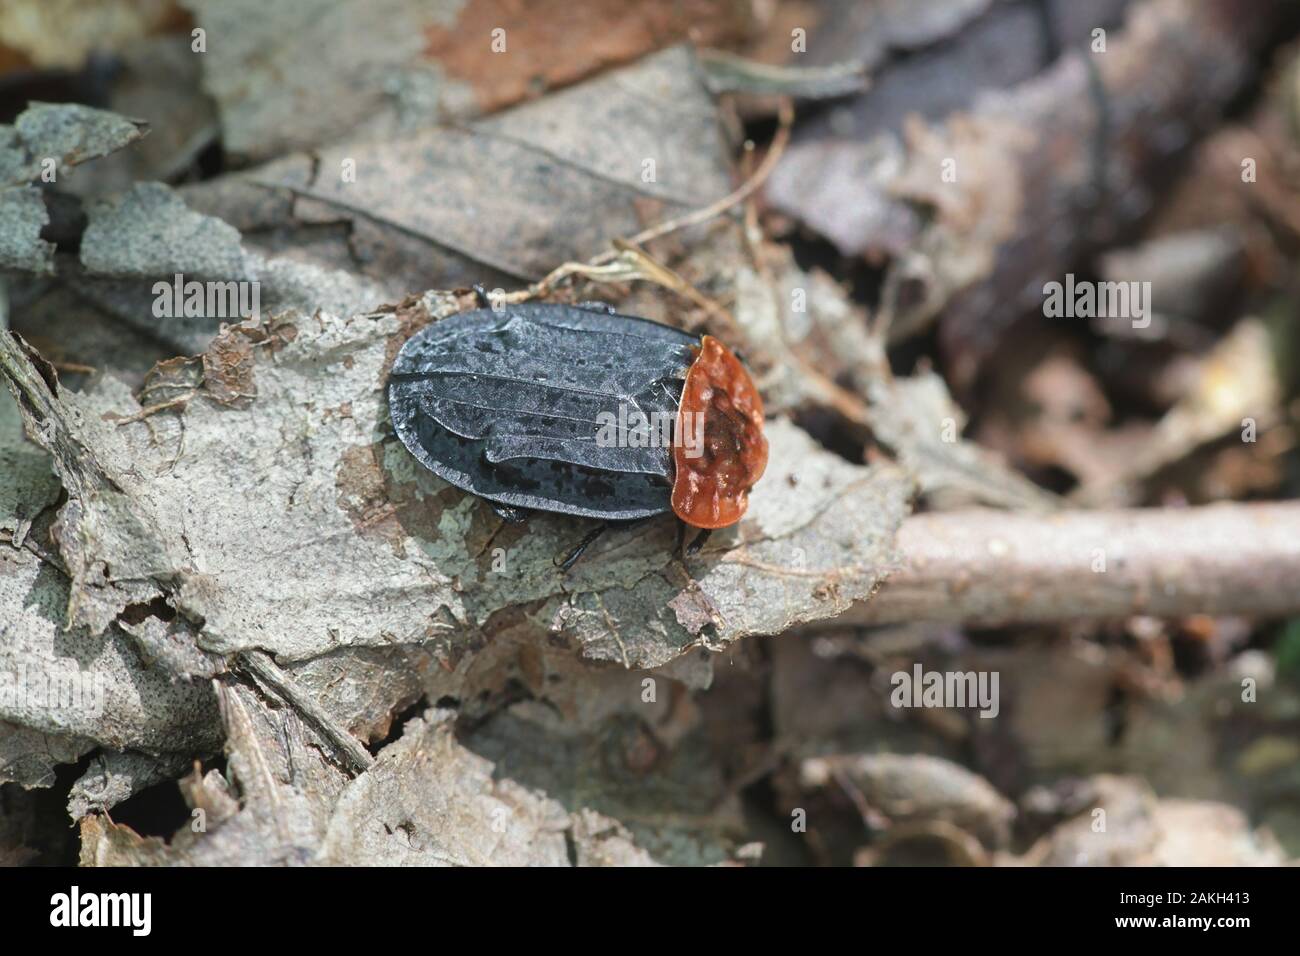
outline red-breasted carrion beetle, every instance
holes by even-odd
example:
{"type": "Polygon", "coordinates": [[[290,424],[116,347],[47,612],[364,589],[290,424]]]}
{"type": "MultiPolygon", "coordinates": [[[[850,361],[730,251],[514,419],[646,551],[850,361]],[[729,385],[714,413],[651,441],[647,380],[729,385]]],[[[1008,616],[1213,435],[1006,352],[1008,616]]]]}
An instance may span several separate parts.
{"type": "MultiPolygon", "coordinates": [[[[508,520],[522,520],[528,510],[543,510],[626,523],[673,511],[686,525],[704,529],[694,548],[710,530],[735,524],[747,509],[749,492],[765,470],[768,452],[761,399],[748,373],[733,353],[713,336],[695,336],[649,320],[620,314],[600,302],[574,306],[531,303],[459,313],[426,327],[404,344],[388,377],[389,410],[397,436],[420,463],[453,485],[486,499],[508,520]]],[[[606,525],[599,526],[562,563],[567,568],[606,525]]]]}

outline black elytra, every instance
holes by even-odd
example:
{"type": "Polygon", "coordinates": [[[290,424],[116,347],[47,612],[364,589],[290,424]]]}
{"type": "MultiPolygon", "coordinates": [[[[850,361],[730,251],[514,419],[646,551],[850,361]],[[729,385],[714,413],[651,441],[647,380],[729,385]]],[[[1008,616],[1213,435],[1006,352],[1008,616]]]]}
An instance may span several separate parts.
{"type": "Polygon", "coordinates": [[[524,303],[496,310],[485,308],[457,314],[425,327],[402,346],[388,380],[389,411],[397,436],[420,463],[451,484],[493,502],[501,510],[534,509],[615,521],[631,521],[670,512],[674,467],[672,452],[663,443],[597,439],[611,416],[633,429],[638,422],[675,421],[686,375],[700,338],[646,319],[618,314],[603,306],[524,303]],[[616,418],[621,404],[627,414],[616,418]]]}

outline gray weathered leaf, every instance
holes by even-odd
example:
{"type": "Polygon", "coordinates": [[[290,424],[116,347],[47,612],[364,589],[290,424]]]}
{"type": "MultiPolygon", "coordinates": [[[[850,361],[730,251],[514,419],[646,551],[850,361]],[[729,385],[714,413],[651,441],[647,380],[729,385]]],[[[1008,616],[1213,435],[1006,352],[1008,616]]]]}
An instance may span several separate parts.
{"type": "Polygon", "coordinates": [[[54,159],[57,177],[67,175],[72,167],[122,148],[141,138],[148,130],[142,124],[114,113],[77,104],[32,103],[15,121],[12,127],[0,127],[0,184],[8,187],[29,183],[43,172],[43,160],[54,159]]]}
{"type": "MultiPolygon", "coordinates": [[[[550,746],[567,747],[570,788],[552,792],[536,777],[514,778],[518,772],[535,773],[546,763],[549,746],[533,751],[534,758],[512,752],[511,765],[485,756],[457,738],[452,712],[438,709],[408,723],[401,738],[383,749],[372,767],[351,780],[320,758],[292,711],[269,707],[248,687],[232,684],[221,689],[230,779],[211,771],[182,780],[181,789],[194,811],[192,822],[167,841],[142,837],[95,814],[81,819],[83,865],[305,865],[647,865],[656,861],[625,825],[586,804],[589,799],[606,800],[611,789],[643,803],[647,800],[641,772],[611,778],[607,754],[572,731],[551,731],[550,746]]],[[[726,800],[718,790],[698,792],[707,775],[695,779],[696,815],[676,821],[640,819],[637,828],[644,838],[656,839],[664,860],[726,860],[726,843],[699,822],[726,800]]],[[[645,747],[634,747],[633,755],[645,760],[645,747]]]]}
{"type": "Polygon", "coordinates": [[[1010,828],[1016,814],[1016,808],[983,778],[950,761],[926,755],[878,753],[807,758],[800,766],[800,782],[809,789],[832,786],[838,776],[858,789],[867,805],[895,824],[941,821],[953,824],[974,834],[991,847],[1003,847],[1010,838],[1010,828]]]}
{"type": "MultiPolygon", "coordinates": [[[[60,486],[51,469],[49,455],[24,437],[18,406],[6,389],[0,393],[0,473],[5,479],[0,485],[0,541],[21,547],[34,518],[57,501],[60,486]]],[[[8,334],[1,329],[0,334],[8,334]]]]}
{"type": "Polygon", "coordinates": [[[0,268],[20,270],[40,274],[53,272],[54,245],[41,239],[41,232],[49,220],[39,188],[30,186],[0,187],[0,268]]]}
{"type": "Polygon", "coordinates": [[[571,814],[554,795],[513,778],[508,769],[458,743],[449,714],[433,712],[427,723],[419,719],[408,724],[404,736],[383,752],[374,767],[351,783],[343,793],[327,829],[320,851],[320,862],[332,865],[523,865],[564,866],[598,859],[607,841],[619,839],[636,864],[653,862],[644,850],[635,850],[624,826],[587,808],[571,814]],[[583,833],[574,832],[578,813],[582,813],[583,833]]]}
{"type": "Polygon", "coordinates": [[[319,309],[346,314],[373,308],[389,297],[386,288],[361,277],[287,257],[269,257],[245,247],[238,231],[223,220],[191,209],[181,195],[161,183],[139,183],[120,198],[91,204],[81,246],[82,271],[64,269],[70,286],[133,328],[169,344],[178,351],[197,352],[205,348],[222,324],[239,320],[237,305],[246,301],[264,314],[292,307],[307,313],[319,309]],[[217,282],[223,299],[209,305],[206,299],[192,310],[185,287],[192,282],[217,282]],[[158,316],[158,281],[173,290],[179,275],[184,297],[166,314],[158,316]]]}
{"type": "MultiPolygon", "coordinates": [[[[408,289],[464,287],[477,282],[504,287],[539,278],[565,261],[586,259],[607,248],[612,239],[636,234],[646,223],[704,205],[726,195],[732,184],[716,108],[689,49],[678,47],[471,125],[425,130],[397,140],[362,139],[319,151],[313,164],[283,160],[241,176],[275,195],[294,195],[293,207],[260,205],[259,229],[268,229],[267,215],[301,229],[307,223],[349,223],[348,254],[377,277],[404,276],[408,289]]],[[[245,191],[243,205],[256,201],[245,191]]]]}
{"type": "Polygon", "coordinates": [[[59,765],[74,762],[97,746],[95,742],[87,739],[46,733],[0,720],[0,784],[15,783],[25,789],[52,787],[56,781],[55,770],[59,765]]]}
{"type": "MultiPolygon", "coordinates": [[[[161,589],[183,617],[203,624],[198,639],[205,649],[226,654],[260,647],[292,662],[346,647],[460,641],[505,608],[517,608],[538,628],[575,639],[587,656],[641,668],[663,664],[693,646],[721,646],[747,635],[776,633],[796,623],[831,616],[871,593],[892,558],[892,534],[905,511],[911,483],[889,468],[858,468],[820,450],[800,430],[779,421],[771,426],[772,466],[753,496],[749,517],[685,569],[671,555],[670,521],[607,538],[566,579],[553,564],[583,527],[557,516],[536,516],[527,528],[502,527],[488,508],[422,470],[390,433],[382,388],[392,354],[411,329],[458,307],[454,297],[432,294],[401,311],[340,319],[324,315],[261,327],[237,326],[218,339],[203,359],[206,374],[185,408],[130,423],[142,410],[136,400],[113,382],[91,394],[41,395],[51,419],[85,435],[85,460],[101,463],[104,479],[71,482],[60,541],[71,566],[89,567],[100,560],[113,570],[107,579],[76,575],[76,606],[120,610],[137,590],[161,589]],[[507,572],[494,574],[492,546],[504,548],[507,572]]],[[[55,459],[70,473],[68,445],[55,432],[55,459]]]]}
{"type": "Polygon", "coordinates": [[[930,370],[905,378],[878,378],[867,387],[874,436],[898,455],[900,464],[916,477],[923,493],[933,503],[954,507],[973,502],[1006,508],[1048,510],[1061,505],[1058,499],[1015,471],[992,452],[960,436],[966,424],[966,415],[951,397],[942,378],[930,370]]]}
{"type": "Polygon", "coordinates": [[[1075,815],[1056,827],[1013,864],[1030,863],[1043,866],[1273,866],[1284,864],[1286,858],[1269,832],[1253,830],[1241,810],[1221,803],[1182,799],[1158,799],[1148,784],[1138,778],[1102,774],[1080,781],[1074,786],[1088,803],[1075,815]],[[1094,807],[1106,809],[1106,828],[1100,832],[1095,824],[1094,807]]]}
{"type": "Polygon", "coordinates": [[[63,574],[28,551],[0,546],[0,722],[53,738],[58,745],[50,750],[32,738],[21,749],[11,740],[6,742],[2,777],[18,771],[22,783],[48,785],[52,780],[23,776],[35,764],[67,761],[88,750],[87,742],[116,750],[133,749],[153,754],[210,751],[220,743],[214,702],[209,686],[176,681],[163,671],[144,667],[127,635],[114,629],[96,636],[81,628],[64,631],[69,589],[63,574]]]}
{"type": "Polygon", "coordinates": [[[65,607],[67,627],[88,627],[92,635],[100,635],[130,603],[144,604],[161,595],[153,576],[166,573],[171,564],[165,543],[152,519],[114,479],[83,440],[84,423],[54,394],[52,382],[35,363],[42,363],[14,333],[0,332],[0,373],[17,401],[27,435],[49,452],[53,467],[69,496],[50,532],[60,548],[61,567],[73,582],[65,607]]]}
{"type": "Polygon", "coordinates": [[[71,167],[124,147],[145,135],[143,125],[109,112],[75,104],[32,103],[11,126],[0,126],[0,268],[37,273],[52,273],[54,246],[39,237],[48,220],[40,190],[30,184],[45,173],[51,160],[56,183],[69,175],[71,167]]]}
{"type": "Polygon", "coordinates": [[[78,820],[92,812],[105,812],[134,795],[156,784],[180,777],[193,763],[197,756],[173,752],[158,756],[129,751],[109,751],[94,757],[84,774],[72,785],[68,798],[68,814],[74,820],[78,820]]]}
{"type": "Polygon", "coordinates": [[[225,279],[245,279],[250,278],[238,231],[220,220],[191,211],[168,187],[158,183],[139,183],[117,201],[88,209],[89,224],[82,238],[81,261],[92,274],[154,278],[170,277],[174,273],[183,273],[193,277],[217,277],[225,279]]]}

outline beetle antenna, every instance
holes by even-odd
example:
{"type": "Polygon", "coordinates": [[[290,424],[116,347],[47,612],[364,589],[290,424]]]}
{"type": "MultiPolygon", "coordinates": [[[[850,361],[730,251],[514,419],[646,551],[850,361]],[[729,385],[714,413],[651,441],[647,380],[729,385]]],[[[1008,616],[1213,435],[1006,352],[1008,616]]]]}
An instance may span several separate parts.
{"type": "Polygon", "coordinates": [[[556,562],[561,572],[567,572],[577,561],[589,546],[609,528],[609,522],[603,522],[590,532],[560,561],[556,562]]]}

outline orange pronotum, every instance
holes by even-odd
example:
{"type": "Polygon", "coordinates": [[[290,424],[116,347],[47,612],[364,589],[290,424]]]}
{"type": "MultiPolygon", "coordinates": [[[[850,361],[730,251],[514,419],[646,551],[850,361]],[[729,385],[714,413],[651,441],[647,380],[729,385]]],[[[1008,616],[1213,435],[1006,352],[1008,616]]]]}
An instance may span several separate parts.
{"type": "Polygon", "coordinates": [[[671,499],[673,510],[684,522],[699,528],[712,529],[726,527],[738,521],[746,511],[750,490],[764,473],[768,456],[768,445],[763,433],[763,403],[748,373],[735,355],[716,339],[705,334],[686,376],[678,416],[678,439],[674,444],[675,479],[671,499]],[[682,437],[688,433],[689,415],[703,414],[703,442],[694,458],[682,437]]]}

